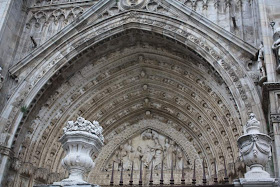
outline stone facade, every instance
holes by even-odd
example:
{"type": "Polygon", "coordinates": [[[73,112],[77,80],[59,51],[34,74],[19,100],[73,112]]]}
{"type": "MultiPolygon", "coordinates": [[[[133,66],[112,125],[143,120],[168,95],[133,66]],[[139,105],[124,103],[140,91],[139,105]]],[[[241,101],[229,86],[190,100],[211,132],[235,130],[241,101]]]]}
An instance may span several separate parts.
{"type": "Polygon", "coordinates": [[[65,154],[58,141],[62,134],[66,122],[83,115],[88,121],[98,120],[103,129],[105,145],[101,152],[91,155],[96,163],[95,168],[88,173],[88,180],[100,184],[109,185],[113,161],[115,161],[115,180],[118,181],[120,162],[124,163],[124,182],[128,184],[131,161],[138,163],[141,158],[147,157],[144,172],[144,183],[148,182],[148,176],[152,160],[157,182],[161,166],[159,160],[163,159],[165,172],[170,173],[170,160],[174,160],[175,171],[175,183],[179,183],[183,163],[186,175],[186,182],[190,183],[194,160],[196,160],[197,180],[202,179],[202,160],[205,159],[207,181],[213,180],[215,161],[217,165],[219,182],[223,180],[225,160],[230,180],[243,176],[247,169],[239,158],[237,140],[243,133],[249,114],[254,112],[261,123],[261,132],[269,134],[273,139],[272,159],[266,167],[271,176],[279,177],[280,167],[280,134],[279,130],[280,118],[280,90],[278,69],[279,57],[280,18],[279,13],[280,3],[276,0],[98,0],[5,0],[0,2],[0,18],[4,18],[0,26],[0,107],[0,131],[0,180],[3,186],[31,186],[59,181],[69,175],[60,163],[65,154]],[[173,152],[168,154],[168,144],[173,145],[173,152]]]}

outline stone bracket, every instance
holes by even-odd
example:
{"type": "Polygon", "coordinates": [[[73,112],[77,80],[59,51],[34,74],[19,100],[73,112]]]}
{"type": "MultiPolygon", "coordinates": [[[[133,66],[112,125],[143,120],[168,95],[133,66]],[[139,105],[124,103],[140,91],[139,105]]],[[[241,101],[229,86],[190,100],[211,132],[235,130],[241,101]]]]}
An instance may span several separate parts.
{"type": "Polygon", "coordinates": [[[270,114],[270,119],[272,123],[280,123],[280,114],[270,114]]]}

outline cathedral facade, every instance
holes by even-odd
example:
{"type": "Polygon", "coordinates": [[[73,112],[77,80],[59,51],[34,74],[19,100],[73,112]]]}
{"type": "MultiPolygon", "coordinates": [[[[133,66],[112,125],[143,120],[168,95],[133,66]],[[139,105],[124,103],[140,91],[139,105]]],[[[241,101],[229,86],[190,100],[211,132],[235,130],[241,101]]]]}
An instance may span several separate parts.
{"type": "Polygon", "coordinates": [[[118,182],[122,170],[125,185],[129,182],[132,164],[135,172],[133,176],[135,181],[139,180],[139,169],[143,168],[143,183],[148,184],[151,170],[154,170],[154,184],[159,184],[161,170],[164,170],[165,181],[169,182],[171,170],[174,174],[174,182],[179,185],[183,169],[187,185],[191,183],[194,168],[196,168],[197,181],[202,181],[204,164],[207,181],[212,181],[216,169],[219,182],[223,182],[226,168],[230,182],[243,176],[246,171],[246,167],[240,158],[237,140],[243,133],[250,114],[254,113],[261,124],[261,131],[273,139],[271,159],[265,169],[272,177],[279,178],[280,172],[280,15],[280,0],[34,0],[1,0],[0,5],[0,170],[0,186],[15,187],[31,187],[38,184],[50,184],[65,178],[68,174],[60,163],[65,154],[59,142],[68,121],[74,121],[80,116],[89,121],[98,121],[103,129],[104,146],[100,152],[91,155],[96,165],[86,176],[89,182],[104,185],[110,184],[112,170],[114,170],[114,180],[118,182]]]}

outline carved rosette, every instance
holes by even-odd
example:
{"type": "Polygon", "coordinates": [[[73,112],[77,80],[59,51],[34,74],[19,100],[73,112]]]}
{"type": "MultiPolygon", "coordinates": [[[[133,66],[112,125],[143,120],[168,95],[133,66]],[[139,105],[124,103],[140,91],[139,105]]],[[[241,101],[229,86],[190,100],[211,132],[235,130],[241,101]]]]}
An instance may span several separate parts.
{"type": "Polygon", "coordinates": [[[242,136],[238,139],[238,145],[241,157],[245,164],[245,165],[249,167],[251,169],[245,175],[246,180],[247,179],[251,179],[270,178],[270,174],[263,170],[271,156],[271,146],[272,142],[271,138],[267,135],[263,134],[259,132],[260,124],[260,122],[256,119],[254,114],[250,114],[250,118],[247,123],[246,126],[246,134],[242,136]]]}
{"type": "Polygon", "coordinates": [[[142,9],[143,8],[148,4],[149,0],[120,0],[118,3],[119,8],[122,10],[138,9],[142,9]]]}
{"type": "Polygon", "coordinates": [[[100,128],[98,123],[96,122],[93,124],[83,118],[79,117],[76,122],[69,121],[67,126],[64,129],[64,135],[58,140],[62,143],[62,147],[66,153],[65,159],[64,157],[61,162],[63,166],[69,173],[69,178],[65,179],[60,182],[53,183],[60,186],[62,184],[65,185],[86,184],[87,182],[83,180],[83,175],[89,172],[95,165],[91,157],[92,154],[100,151],[103,145],[103,138],[102,134],[94,133],[100,128]]]}

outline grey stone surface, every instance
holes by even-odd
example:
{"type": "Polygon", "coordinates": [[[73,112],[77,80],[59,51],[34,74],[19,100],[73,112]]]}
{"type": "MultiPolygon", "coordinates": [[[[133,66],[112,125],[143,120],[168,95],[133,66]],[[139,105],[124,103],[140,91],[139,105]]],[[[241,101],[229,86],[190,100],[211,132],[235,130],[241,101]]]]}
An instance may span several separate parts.
{"type": "MultiPolygon", "coordinates": [[[[39,183],[52,183],[68,176],[65,170],[58,166],[64,154],[56,141],[61,137],[62,127],[66,121],[73,119],[82,114],[91,119],[99,119],[105,132],[106,147],[98,154],[93,156],[97,163],[96,169],[89,173],[89,180],[97,179],[105,184],[109,183],[111,161],[119,147],[150,128],[175,141],[182,149],[189,164],[186,174],[190,180],[193,160],[197,159],[198,178],[201,177],[202,158],[206,159],[210,181],[213,173],[213,160],[217,160],[218,169],[222,180],[224,157],[231,176],[243,176],[245,169],[241,162],[237,161],[238,152],[235,140],[242,134],[242,124],[247,121],[247,115],[253,111],[261,122],[269,125],[261,128],[262,132],[271,134],[274,139],[273,150],[274,171],[269,164],[266,169],[272,176],[279,177],[280,166],[278,156],[280,152],[280,143],[279,120],[274,118],[280,113],[279,75],[276,71],[277,64],[272,48],[273,40],[273,29],[269,25],[271,21],[275,21],[274,29],[280,26],[279,0],[235,0],[215,1],[188,0],[137,1],[135,7],[130,7],[132,1],[118,1],[129,6],[125,7],[113,0],[39,0],[0,0],[0,65],[3,69],[1,75],[4,81],[0,94],[0,143],[1,147],[0,179],[2,186],[17,187],[29,187],[39,183]],[[257,48],[262,40],[264,44],[264,60],[268,82],[258,85],[260,76],[257,63],[257,48]]],[[[181,170],[175,170],[175,182],[180,180],[181,170]]],[[[129,171],[124,171],[125,184],[129,179],[129,171]]],[[[116,171],[115,181],[119,180],[120,171],[116,171]]],[[[159,179],[157,174],[155,181],[159,179]]]]}

